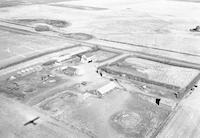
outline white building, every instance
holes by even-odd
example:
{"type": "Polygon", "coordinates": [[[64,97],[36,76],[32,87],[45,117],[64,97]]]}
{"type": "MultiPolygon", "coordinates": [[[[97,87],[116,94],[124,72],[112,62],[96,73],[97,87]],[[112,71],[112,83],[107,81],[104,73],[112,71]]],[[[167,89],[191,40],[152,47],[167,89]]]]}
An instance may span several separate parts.
{"type": "Polygon", "coordinates": [[[81,61],[82,63],[86,63],[93,62],[97,60],[95,55],[82,55],[81,57],[81,61]]]}
{"type": "Polygon", "coordinates": [[[118,85],[113,81],[112,81],[107,84],[97,89],[97,91],[103,95],[104,94],[118,87],[118,85]]]}

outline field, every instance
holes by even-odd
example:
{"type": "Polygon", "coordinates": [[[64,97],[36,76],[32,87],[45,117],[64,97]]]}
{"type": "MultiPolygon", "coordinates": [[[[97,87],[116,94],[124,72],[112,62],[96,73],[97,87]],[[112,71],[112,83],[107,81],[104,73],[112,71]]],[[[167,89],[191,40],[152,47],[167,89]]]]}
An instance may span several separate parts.
{"type": "Polygon", "coordinates": [[[23,35],[9,32],[3,31],[1,29],[0,42],[2,44],[0,48],[0,56],[1,60],[0,63],[0,67],[3,67],[7,65],[18,61],[23,60],[32,56],[41,54],[42,53],[53,50],[59,49],[65,47],[70,47],[75,45],[64,40],[48,38],[49,37],[43,37],[35,35],[23,35]]]}
{"type": "MultiPolygon", "coordinates": [[[[131,49],[147,53],[153,53],[159,55],[165,55],[177,59],[189,61],[195,63],[200,63],[198,50],[192,50],[194,49],[198,49],[199,38],[198,40],[198,33],[192,33],[187,30],[193,28],[200,23],[198,16],[198,4],[190,2],[168,1],[158,1],[154,0],[150,2],[153,5],[160,5],[155,7],[150,6],[143,1],[128,1],[128,3],[119,0],[121,3],[115,3],[102,1],[96,2],[89,0],[83,2],[74,0],[75,1],[54,1],[54,5],[71,5],[75,7],[100,7],[107,8],[107,10],[81,10],[74,8],[64,8],[56,6],[44,5],[46,4],[27,6],[21,6],[20,8],[6,9],[2,9],[1,16],[2,19],[11,20],[33,20],[38,19],[61,20],[69,22],[70,26],[60,30],[59,34],[82,33],[89,34],[97,38],[93,41],[100,41],[102,44],[108,41],[120,42],[132,44],[131,49]],[[146,46],[149,48],[135,47],[134,44],[138,45],[146,46]],[[119,10],[116,13],[111,11],[116,8],[119,10]],[[26,13],[35,13],[34,16],[26,13]],[[186,10],[192,12],[190,15],[186,10]],[[37,8],[42,9],[38,12],[37,8]],[[147,13],[143,12],[147,9],[147,13]],[[162,11],[159,13],[156,11],[162,11]],[[11,11],[16,11],[15,13],[11,11]],[[166,10],[159,10],[164,9],[166,10]]],[[[116,47],[114,43],[109,47],[116,47]]],[[[50,0],[45,2],[51,2],[50,0]]]]}
{"type": "Polygon", "coordinates": [[[137,91],[147,95],[150,95],[154,97],[168,99],[170,99],[174,101],[167,100],[170,104],[168,105],[174,105],[174,103],[178,102],[193,89],[194,85],[196,84],[199,79],[199,70],[188,68],[170,65],[145,59],[140,58],[133,56],[128,56],[130,57],[123,58],[110,64],[109,64],[99,67],[99,71],[103,76],[112,78],[117,79],[118,82],[126,89],[130,91],[137,89],[137,91]]]}

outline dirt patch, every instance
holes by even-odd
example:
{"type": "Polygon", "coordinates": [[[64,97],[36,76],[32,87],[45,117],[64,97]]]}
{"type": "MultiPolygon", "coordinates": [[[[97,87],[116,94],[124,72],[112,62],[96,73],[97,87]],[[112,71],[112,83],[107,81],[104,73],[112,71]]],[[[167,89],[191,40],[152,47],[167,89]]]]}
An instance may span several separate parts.
{"type": "Polygon", "coordinates": [[[89,40],[95,37],[91,36],[93,35],[82,33],[70,33],[66,34],[62,34],[62,36],[73,39],[80,40],[89,40]]]}
{"type": "Polygon", "coordinates": [[[107,8],[96,7],[86,6],[76,5],[62,4],[49,4],[52,6],[56,6],[66,8],[70,8],[80,10],[92,11],[96,11],[107,10],[107,8]]]}
{"type": "Polygon", "coordinates": [[[138,124],[140,123],[142,119],[141,118],[139,114],[133,112],[127,111],[121,111],[123,112],[119,112],[115,114],[111,117],[112,123],[113,121],[112,126],[117,129],[123,133],[129,133],[127,134],[135,133],[139,133],[139,129],[137,129],[138,124]]]}
{"type": "Polygon", "coordinates": [[[60,28],[64,28],[69,26],[70,24],[69,22],[62,20],[47,19],[17,19],[13,21],[24,24],[28,25],[26,24],[33,25],[39,23],[41,23],[49,25],[53,27],[60,28]]]}

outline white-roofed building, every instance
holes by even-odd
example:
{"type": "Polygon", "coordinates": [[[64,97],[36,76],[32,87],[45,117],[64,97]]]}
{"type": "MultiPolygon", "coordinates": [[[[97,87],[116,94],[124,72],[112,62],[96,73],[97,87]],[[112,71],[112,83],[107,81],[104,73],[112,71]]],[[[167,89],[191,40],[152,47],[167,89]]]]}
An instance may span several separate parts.
{"type": "Polygon", "coordinates": [[[108,84],[104,85],[101,87],[96,90],[103,95],[104,94],[118,87],[118,85],[113,81],[109,82],[108,84]]]}

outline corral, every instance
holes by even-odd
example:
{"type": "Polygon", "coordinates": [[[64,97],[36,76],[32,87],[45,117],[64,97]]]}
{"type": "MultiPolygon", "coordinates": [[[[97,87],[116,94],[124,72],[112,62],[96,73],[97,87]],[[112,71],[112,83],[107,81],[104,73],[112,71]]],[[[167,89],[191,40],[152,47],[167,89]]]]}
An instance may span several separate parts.
{"type": "Polygon", "coordinates": [[[89,97],[85,101],[80,94],[75,94],[70,92],[65,92],[48,100],[43,102],[38,106],[39,108],[67,124],[69,124],[85,133],[92,138],[93,136],[100,137],[104,137],[111,134],[116,137],[123,135],[127,137],[135,137],[142,138],[154,134],[156,128],[160,126],[167,117],[171,111],[170,109],[165,107],[159,106],[155,103],[148,100],[148,96],[144,96],[135,92],[131,93],[124,91],[120,89],[115,89],[102,99],[97,99],[93,97],[89,97]],[[118,134],[114,132],[117,130],[118,134]],[[105,131],[107,129],[110,131],[105,131]]]}
{"type": "Polygon", "coordinates": [[[194,80],[199,76],[199,71],[194,69],[185,68],[176,66],[169,65],[161,63],[148,60],[135,57],[128,57],[124,59],[120,59],[120,60],[109,65],[103,66],[99,68],[101,74],[105,72],[106,73],[119,78],[123,78],[127,80],[131,81],[136,84],[134,85],[146,93],[150,92],[151,93],[158,93],[159,95],[163,95],[167,96],[168,94],[166,93],[173,93],[171,98],[176,97],[176,98],[180,98],[184,96],[184,94],[187,90],[193,81],[194,80]],[[158,91],[163,91],[161,92],[158,91]]]}

